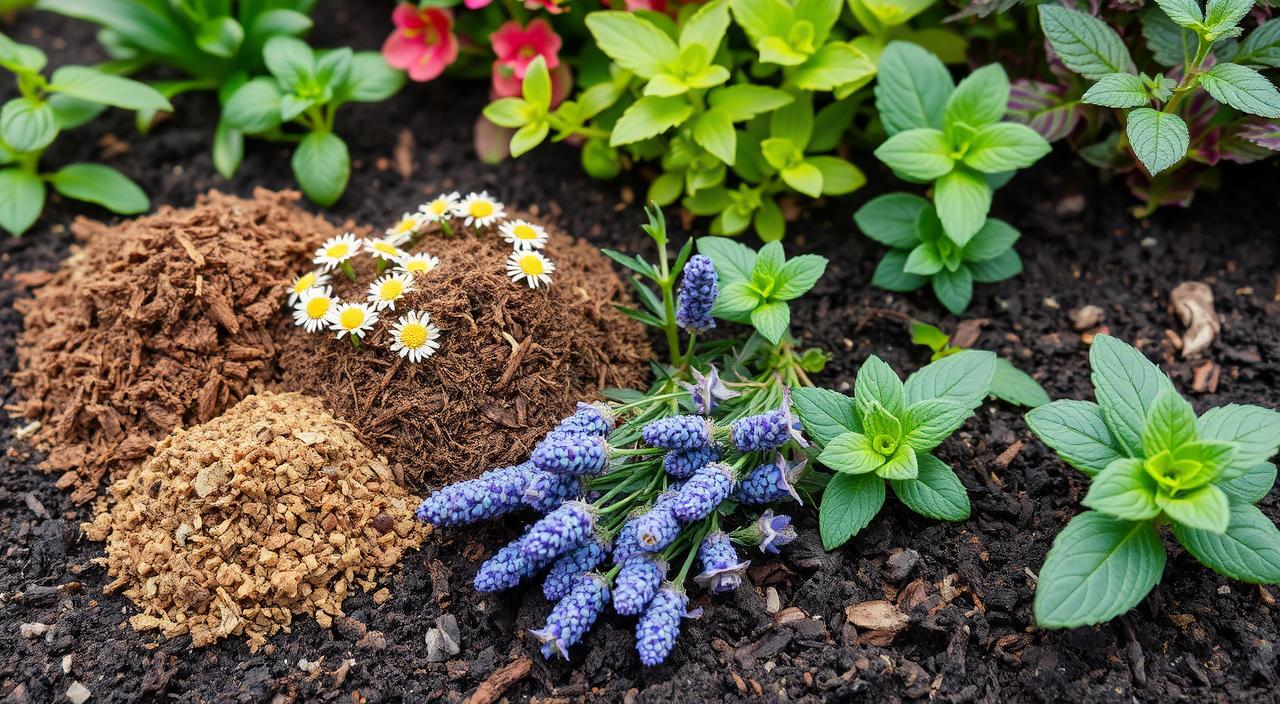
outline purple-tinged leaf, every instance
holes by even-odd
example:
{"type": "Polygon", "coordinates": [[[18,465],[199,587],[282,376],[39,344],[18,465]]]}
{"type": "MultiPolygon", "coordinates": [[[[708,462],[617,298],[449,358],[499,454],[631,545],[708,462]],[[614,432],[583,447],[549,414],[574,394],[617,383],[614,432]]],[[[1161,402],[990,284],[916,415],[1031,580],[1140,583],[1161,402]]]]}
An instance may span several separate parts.
{"type": "Polygon", "coordinates": [[[1247,164],[1274,156],[1276,152],[1280,152],[1280,120],[1253,117],[1239,121],[1229,128],[1221,143],[1221,158],[1236,163],[1247,164]]]}
{"type": "Polygon", "coordinates": [[[1211,122],[1219,110],[1219,104],[1203,90],[1195,90],[1187,100],[1183,102],[1179,112],[1187,126],[1190,135],[1193,141],[1200,135],[1208,130],[1211,122]]]}
{"type": "Polygon", "coordinates": [[[1213,128],[1193,136],[1188,153],[1188,158],[1210,166],[1216,165],[1221,156],[1221,150],[1222,128],[1213,128]]]}
{"type": "Polygon", "coordinates": [[[1083,116],[1083,108],[1078,100],[1067,100],[1064,87],[1043,82],[1020,79],[1011,84],[1008,112],[1011,119],[1029,126],[1048,141],[1053,142],[1065,138],[1076,128],[1083,116]]]}
{"type": "Polygon", "coordinates": [[[1280,151],[1280,120],[1253,119],[1244,121],[1239,132],[1240,137],[1256,145],[1272,151],[1280,151]]]}

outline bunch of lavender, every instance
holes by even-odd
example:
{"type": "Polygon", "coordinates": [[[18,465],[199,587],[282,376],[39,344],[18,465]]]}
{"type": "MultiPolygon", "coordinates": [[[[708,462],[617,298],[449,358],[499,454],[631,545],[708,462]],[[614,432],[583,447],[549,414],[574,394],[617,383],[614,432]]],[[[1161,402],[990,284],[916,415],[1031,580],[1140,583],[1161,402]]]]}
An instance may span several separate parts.
{"type": "Polygon", "coordinates": [[[731,591],[742,585],[749,563],[738,550],[753,547],[770,554],[797,537],[789,517],[774,512],[773,504],[806,499],[810,486],[805,461],[806,440],[791,406],[790,387],[803,385],[826,358],[813,351],[797,353],[787,335],[772,344],[757,331],[748,338],[723,338],[697,345],[696,334],[714,328],[721,267],[686,244],[672,265],[668,263],[666,229],[660,213],[652,212],[646,230],[658,245],[658,265],[614,252],[609,255],[656,284],[656,293],[637,278],[637,291],[650,310],[627,312],[666,332],[672,357],[648,391],[612,391],[607,402],[583,403],[538,443],[525,463],[487,472],[479,478],[447,486],[428,497],[418,510],[419,519],[441,526],[458,526],[527,509],[543,515],[518,538],[498,551],[476,571],[474,588],[487,592],[509,589],[541,573],[543,595],[554,603],[544,627],[533,631],[545,655],[566,657],[609,605],[621,616],[637,616],[636,645],[641,661],[649,667],[663,662],[673,649],[684,618],[696,616],[685,590],[690,579],[711,595],[731,591]],[[680,345],[680,329],[688,333],[688,346],[680,345]]]}

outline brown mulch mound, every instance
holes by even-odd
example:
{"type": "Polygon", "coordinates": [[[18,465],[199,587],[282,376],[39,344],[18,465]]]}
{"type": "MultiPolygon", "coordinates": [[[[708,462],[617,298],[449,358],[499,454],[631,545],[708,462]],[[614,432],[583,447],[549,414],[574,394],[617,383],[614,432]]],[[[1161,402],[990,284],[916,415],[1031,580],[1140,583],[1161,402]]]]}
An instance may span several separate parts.
{"type": "Polygon", "coordinates": [[[146,455],[149,447],[174,429],[210,420],[235,401],[262,389],[273,377],[277,348],[268,331],[280,310],[293,275],[301,272],[319,243],[334,233],[335,226],[296,207],[298,193],[259,190],[250,201],[212,191],[189,209],[162,208],[151,215],[111,226],[80,217],[71,227],[80,243],[58,271],[35,283],[34,298],[17,303],[27,326],[18,344],[20,370],[13,379],[25,399],[24,414],[43,423],[36,440],[51,449],[43,467],[62,474],[59,487],[73,487],[77,503],[93,498],[104,474],[120,477],[146,455]]]}
{"type": "MultiPolygon", "coordinates": [[[[651,352],[644,327],[614,310],[611,303],[630,300],[625,285],[606,258],[591,245],[548,226],[549,240],[544,252],[556,265],[550,286],[533,290],[508,278],[504,263],[511,250],[496,231],[445,237],[436,231],[423,236],[412,251],[427,251],[441,260],[432,272],[415,274],[415,288],[382,315],[357,352],[348,340],[336,340],[333,333],[310,334],[292,325],[279,336],[285,387],[322,396],[336,416],[353,423],[366,443],[384,452],[410,488],[422,488],[475,475],[486,468],[518,462],[547,430],[574,410],[575,402],[596,398],[603,387],[636,387],[646,380],[651,352]],[[440,350],[415,365],[390,352],[390,329],[401,314],[410,309],[426,311],[441,330],[440,350]]],[[[370,257],[361,254],[356,262],[357,284],[337,272],[333,278],[336,295],[344,300],[363,300],[375,271],[370,257]]]]}
{"type": "MultiPolygon", "coordinates": [[[[119,589],[144,610],[129,619],[136,630],[158,629],[169,638],[189,633],[196,648],[230,635],[246,635],[251,651],[265,644],[266,636],[289,627],[295,614],[311,614],[326,629],[341,612],[342,601],[354,587],[373,590],[377,574],[395,568],[406,550],[416,548],[431,531],[412,517],[419,500],[400,488],[386,463],[356,439],[349,424],[335,420],[315,398],[290,393],[249,396],[210,422],[177,431],[157,445],[154,454],[110,487],[113,507],[83,526],[89,539],[107,542],[104,562],[115,579],[106,589],[119,589]]],[[[391,595],[384,589],[373,596],[381,604],[391,595]]]]}

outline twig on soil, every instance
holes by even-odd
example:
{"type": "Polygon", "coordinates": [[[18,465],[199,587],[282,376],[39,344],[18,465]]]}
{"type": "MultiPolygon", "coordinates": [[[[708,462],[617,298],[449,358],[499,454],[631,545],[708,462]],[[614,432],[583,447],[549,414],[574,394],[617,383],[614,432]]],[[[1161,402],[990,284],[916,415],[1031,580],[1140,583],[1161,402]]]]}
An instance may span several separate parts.
{"type": "Polygon", "coordinates": [[[496,671],[479,686],[468,701],[468,704],[490,704],[495,701],[513,684],[529,674],[531,667],[531,660],[526,657],[521,657],[501,669],[496,671]]]}

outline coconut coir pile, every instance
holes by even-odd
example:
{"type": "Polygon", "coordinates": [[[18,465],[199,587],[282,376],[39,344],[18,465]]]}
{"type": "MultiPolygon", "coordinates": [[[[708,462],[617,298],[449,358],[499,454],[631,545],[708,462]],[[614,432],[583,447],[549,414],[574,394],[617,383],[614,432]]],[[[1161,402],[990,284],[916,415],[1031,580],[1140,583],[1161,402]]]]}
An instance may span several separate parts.
{"type": "Polygon", "coordinates": [[[57,272],[35,289],[33,298],[17,303],[27,326],[17,346],[21,369],[14,382],[25,398],[24,414],[43,423],[37,440],[51,448],[44,468],[63,473],[58,486],[75,486],[73,497],[79,503],[92,499],[104,473],[117,477],[146,455],[148,447],[177,427],[210,420],[232,403],[261,388],[273,378],[276,347],[268,332],[279,313],[292,277],[305,266],[317,245],[336,230],[331,224],[294,206],[299,194],[258,190],[251,201],[211,191],[189,209],[162,208],[152,215],[111,226],[81,218],[71,228],[81,244],[57,272]]]}
{"type": "MultiPolygon", "coordinates": [[[[446,237],[432,231],[412,249],[439,257],[439,265],[431,272],[415,274],[414,289],[385,311],[358,351],[332,334],[310,334],[295,326],[282,333],[280,360],[287,387],[321,395],[335,415],[353,423],[364,441],[386,453],[398,475],[414,488],[424,489],[517,461],[579,401],[594,399],[605,387],[634,387],[644,382],[651,354],[644,327],[617,312],[611,304],[628,300],[624,284],[605,257],[589,244],[550,227],[545,253],[555,264],[551,286],[532,290],[522,282],[516,285],[505,273],[505,261],[512,250],[495,231],[446,237]],[[390,352],[390,328],[406,310],[426,311],[441,330],[440,350],[415,365],[390,352]]],[[[356,264],[358,285],[336,272],[334,293],[343,300],[364,300],[367,285],[375,278],[371,258],[362,254],[356,264]]]]}
{"type": "Polygon", "coordinates": [[[168,637],[189,634],[197,648],[229,635],[245,635],[252,650],[263,645],[267,636],[290,625],[294,614],[311,614],[325,628],[341,613],[341,602],[352,588],[373,589],[377,575],[396,566],[406,549],[416,548],[430,531],[412,518],[418,499],[406,493],[396,482],[387,464],[356,439],[350,426],[334,419],[317,399],[291,393],[251,395],[211,422],[178,431],[159,443],[152,456],[110,487],[114,506],[83,526],[90,539],[107,541],[105,562],[114,580],[107,589],[119,589],[144,610],[130,619],[138,630],[159,629],[168,637]]]}

